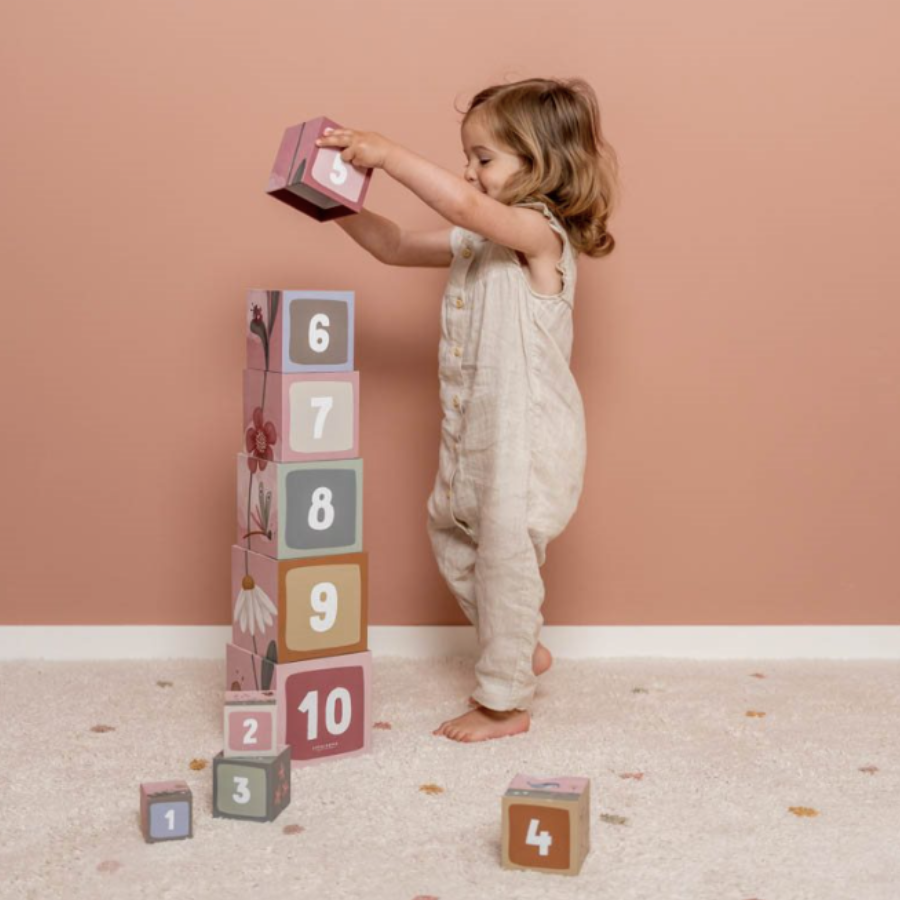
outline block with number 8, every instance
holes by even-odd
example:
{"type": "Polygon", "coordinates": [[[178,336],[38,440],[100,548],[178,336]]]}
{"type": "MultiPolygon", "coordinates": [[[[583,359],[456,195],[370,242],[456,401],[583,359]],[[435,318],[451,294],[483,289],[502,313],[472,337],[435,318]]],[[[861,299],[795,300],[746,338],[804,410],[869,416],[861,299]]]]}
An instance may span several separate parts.
{"type": "Polygon", "coordinates": [[[236,818],[263,822],[274,820],[291,801],[291,780],[290,748],[285,745],[275,757],[226,757],[221,751],[213,760],[213,817],[236,818]]]}
{"type": "Polygon", "coordinates": [[[292,559],[360,551],[362,543],[362,459],[319,462],[289,463],[267,462],[264,468],[254,456],[238,454],[238,517],[237,544],[275,559],[292,559]]]}
{"type": "Polygon", "coordinates": [[[293,765],[299,767],[323,761],[368,753],[371,749],[371,652],[364,652],[276,665],[230,643],[226,650],[226,678],[229,685],[242,688],[259,686],[276,691],[279,732],[290,746],[293,765]]]}
{"type": "Polygon", "coordinates": [[[558,874],[578,875],[590,847],[590,780],[586,778],[567,777],[547,779],[518,774],[510,784],[502,800],[502,864],[505,868],[526,869],[558,874]]]}
{"type": "Polygon", "coordinates": [[[341,127],[325,116],[312,119],[286,129],[270,177],[267,190],[269,194],[320,221],[360,212],[373,173],[371,168],[360,168],[341,159],[341,148],[317,147],[315,141],[329,128],[336,130],[341,127]]]}
{"type": "Polygon", "coordinates": [[[232,553],[233,643],[277,663],[359,652],[367,648],[367,554],[361,553],[300,559],[278,560],[233,545],[232,553]]]}
{"type": "Polygon", "coordinates": [[[140,805],[142,830],[145,840],[149,843],[192,838],[192,794],[186,782],[182,780],[161,782],[144,783],[140,785],[140,805]]]}
{"type": "Polygon", "coordinates": [[[281,372],[329,372],[352,371],[354,358],[354,293],[349,291],[265,290],[249,290],[247,305],[247,324],[246,343],[248,368],[281,372]]]}

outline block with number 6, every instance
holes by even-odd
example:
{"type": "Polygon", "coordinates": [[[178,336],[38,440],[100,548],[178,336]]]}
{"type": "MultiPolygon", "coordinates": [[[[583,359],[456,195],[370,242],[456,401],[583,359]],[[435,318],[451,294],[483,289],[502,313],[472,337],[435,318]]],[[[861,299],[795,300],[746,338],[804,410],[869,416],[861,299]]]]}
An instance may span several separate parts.
{"type": "Polygon", "coordinates": [[[331,219],[361,211],[373,170],[342,161],[340,148],[316,147],[315,140],[324,134],[326,128],[339,129],[340,125],[323,116],[286,128],[270,177],[267,190],[269,194],[320,221],[331,219]]]}
{"type": "Polygon", "coordinates": [[[192,838],[192,794],[186,782],[181,780],[162,782],[144,783],[140,784],[140,805],[142,832],[146,841],[150,843],[172,840],[192,838]]]}
{"type": "Polygon", "coordinates": [[[291,780],[290,747],[283,747],[276,757],[227,757],[221,752],[213,759],[213,817],[236,818],[263,822],[274,820],[291,802],[291,780]]]}
{"type": "Polygon", "coordinates": [[[238,692],[226,692],[224,710],[224,732],[225,746],[223,751],[224,757],[275,756],[280,752],[281,744],[278,739],[275,693],[270,691],[242,691],[238,692]]]}
{"type": "Polygon", "coordinates": [[[557,874],[578,875],[590,848],[590,779],[577,777],[545,778],[517,775],[510,784],[502,800],[502,864],[504,868],[527,869],[557,874]]]}
{"type": "Polygon", "coordinates": [[[277,665],[229,643],[226,650],[226,680],[232,688],[254,687],[259,684],[274,691],[277,696],[279,733],[290,746],[293,766],[300,767],[324,761],[364,754],[371,751],[371,652],[364,652],[277,665]]]}
{"type": "Polygon", "coordinates": [[[247,368],[281,372],[327,372],[354,371],[354,293],[349,291],[270,290],[249,290],[247,304],[246,331],[247,368]]]}
{"type": "Polygon", "coordinates": [[[297,559],[278,560],[233,545],[232,554],[233,643],[277,663],[359,652],[367,649],[367,554],[361,553],[297,559]]]}

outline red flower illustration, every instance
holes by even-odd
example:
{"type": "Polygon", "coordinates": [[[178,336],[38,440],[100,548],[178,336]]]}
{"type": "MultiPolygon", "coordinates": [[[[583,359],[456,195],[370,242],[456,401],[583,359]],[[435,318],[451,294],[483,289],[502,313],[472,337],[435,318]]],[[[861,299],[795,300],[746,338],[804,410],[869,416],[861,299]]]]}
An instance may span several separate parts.
{"type": "Polygon", "coordinates": [[[246,431],[246,450],[249,455],[248,465],[252,473],[256,472],[258,467],[261,471],[265,469],[268,462],[275,460],[272,448],[277,443],[277,430],[271,422],[264,421],[262,408],[258,407],[254,409],[252,417],[253,423],[246,431]]]}

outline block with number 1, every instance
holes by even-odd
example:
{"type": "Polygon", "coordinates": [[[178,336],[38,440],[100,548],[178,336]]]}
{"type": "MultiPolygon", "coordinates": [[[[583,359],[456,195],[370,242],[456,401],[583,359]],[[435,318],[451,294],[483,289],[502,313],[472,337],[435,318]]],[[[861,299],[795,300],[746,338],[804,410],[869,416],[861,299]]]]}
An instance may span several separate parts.
{"type": "Polygon", "coordinates": [[[577,875],[589,851],[590,839],[590,779],[576,777],[540,778],[518,774],[510,784],[502,800],[502,864],[505,868],[526,869],[556,874],[577,875]]]}

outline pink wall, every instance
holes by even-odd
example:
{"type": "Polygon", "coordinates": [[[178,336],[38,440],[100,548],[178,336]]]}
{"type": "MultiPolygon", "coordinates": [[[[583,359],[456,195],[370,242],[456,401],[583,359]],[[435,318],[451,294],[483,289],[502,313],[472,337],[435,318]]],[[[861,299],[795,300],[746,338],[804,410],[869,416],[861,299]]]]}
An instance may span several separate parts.
{"type": "MultiPolygon", "coordinates": [[[[587,406],[590,450],[585,495],[570,529],[549,548],[546,617],[550,624],[899,623],[900,283],[898,256],[900,93],[893,56],[900,16],[885,3],[842,0],[648,3],[420,2],[337,5],[312,2],[32,2],[0,11],[4,153],[2,198],[3,308],[0,361],[3,418],[0,622],[9,623],[226,623],[230,615],[229,566],[240,420],[244,290],[253,287],[355,289],[366,487],[364,547],[371,553],[372,624],[462,623],[435,569],[425,531],[425,503],[435,472],[439,423],[436,359],[443,271],[390,269],[367,257],[333,224],[316,224],[263,193],[283,127],[319,114],[384,133],[458,172],[462,156],[454,107],[487,83],[539,74],[585,76],[598,90],[606,128],[623,164],[624,203],[612,226],[620,248],[606,261],[581,260],[573,366],[587,406]]],[[[437,227],[437,214],[378,172],[366,205],[410,227],[437,227]]]]}

